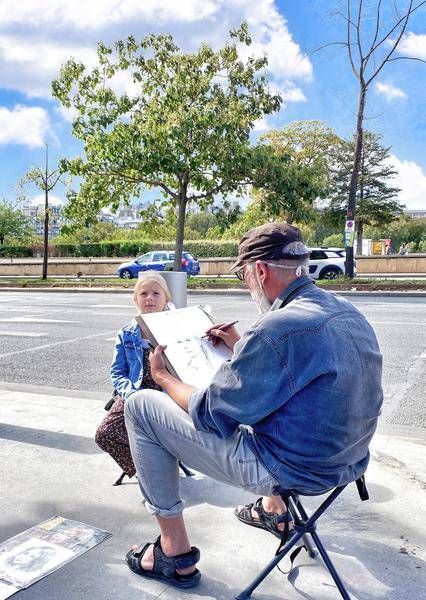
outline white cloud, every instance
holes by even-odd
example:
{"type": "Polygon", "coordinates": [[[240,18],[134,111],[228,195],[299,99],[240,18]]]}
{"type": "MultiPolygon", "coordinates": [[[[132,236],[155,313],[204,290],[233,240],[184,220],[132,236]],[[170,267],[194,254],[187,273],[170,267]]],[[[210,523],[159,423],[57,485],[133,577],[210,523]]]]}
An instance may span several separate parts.
{"type": "Polygon", "coordinates": [[[375,88],[377,92],[384,95],[387,101],[391,101],[398,98],[406,98],[408,95],[399,88],[389,84],[383,83],[379,81],[375,83],[375,88]]]}
{"type": "Polygon", "coordinates": [[[5,107],[0,107],[0,144],[20,144],[33,148],[42,146],[46,140],[46,136],[50,131],[50,126],[48,114],[43,108],[37,107],[26,107],[21,105],[17,105],[11,110],[5,107]]]}
{"type": "Polygon", "coordinates": [[[426,174],[418,164],[413,161],[406,161],[398,159],[396,156],[392,155],[389,160],[390,164],[394,166],[398,172],[391,184],[402,189],[399,195],[400,202],[405,205],[407,209],[418,210],[425,209],[426,203],[426,174]]]}
{"type": "MultiPolygon", "coordinates": [[[[30,200],[29,204],[34,206],[38,206],[42,205],[44,208],[45,200],[45,195],[43,194],[39,194],[35,196],[30,200]]],[[[50,193],[49,192],[49,197],[48,199],[49,205],[55,205],[55,206],[64,204],[64,200],[50,193]]]]}
{"type": "Polygon", "coordinates": [[[191,22],[207,18],[219,10],[222,2],[215,0],[165,0],[93,0],[89,2],[85,0],[75,0],[71,3],[67,0],[43,0],[41,11],[39,0],[2,0],[2,9],[0,19],[0,26],[21,24],[26,22],[38,27],[53,24],[57,27],[73,27],[77,29],[84,29],[89,28],[97,30],[126,21],[158,23],[171,22],[191,22]]]}
{"type": "Polygon", "coordinates": [[[248,48],[248,54],[268,55],[269,61],[268,69],[277,85],[286,91],[288,101],[300,101],[304,99],[303,92],[297,88],[292,89],[284,82],[296,79],[308,82],[312,77],[312,65],[293,38],[285,20],[280,13],[274,0],[180,0],[90,0],[75,0],[71,3],[67,0],[43,0],[41,10],[39,0],[1,0],[0,25],[0,88],[19,90],[30,96],[50,97],[50,82],[58,75],[60,66],[72,56],[90,66],[96,61],[96,44],[100,39],[109,45],[119,39],[124,39],[131,31],[138,40],[149,32],[171,32],[184,50],[194,50],[203,40],[215,47],[221,46],[229,30],[239,25],[244,18],[248,22],[254,43],[248,48]]]}
{"type": "Polygon", "coordinates": [[[399,44],[398,51],[401,55],[420,58],[426,61],[426,34],[415,34],[411,32],[404,36],[399,44]]]}
{"type": "Polygon", "coordinates": [[[71,57],[81,60],[88,65],[94,65],[96,61],[96,46],[90,47],[77,45],[58,40],[47,41],[21,37],[16,35],[0,35],[0,65],[1,69],[0,86],[5,89],[13,89],[21,91],[32,97],[50,97],[50,84],[53,79],[58,76],[61,65],[71,57]]]}

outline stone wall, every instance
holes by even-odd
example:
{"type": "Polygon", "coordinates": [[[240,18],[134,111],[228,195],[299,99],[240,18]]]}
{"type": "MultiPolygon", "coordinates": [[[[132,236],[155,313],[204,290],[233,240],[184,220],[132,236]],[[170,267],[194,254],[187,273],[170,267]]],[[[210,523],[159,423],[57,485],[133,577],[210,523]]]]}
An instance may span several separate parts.
{"type": "MultiPolygon", "coordinates": [[[[426,275],[426,254],[413,254],[404,256],[356,256],[357,272],[359,276],[371,274],[401,275],[420,274],[426,275]]],[[[115,259],[99,258],[50,258],[48,265],[48,275],[52,277],[57,276],[77,276],[78,274],[90,276],[115,276],[118,265],[127,260],[120,258],[115,259]]],[[[0,276],[41,276],[42,268],[42,259],[0,259],[0,276]]],[[[199,259],[201,269],[200,274],[206,276],[229,275],[231,266],[236,259],[230,258],[219,258],[199,259]]]]}
{"type": "Polygon", "coordinates": [[[370,274],[402,275],[405,274],[422,274],[426,275],[426,254],[421,253],[402,256],[397,255],[385,256],[356,256],[357,275],[370,274]]]}

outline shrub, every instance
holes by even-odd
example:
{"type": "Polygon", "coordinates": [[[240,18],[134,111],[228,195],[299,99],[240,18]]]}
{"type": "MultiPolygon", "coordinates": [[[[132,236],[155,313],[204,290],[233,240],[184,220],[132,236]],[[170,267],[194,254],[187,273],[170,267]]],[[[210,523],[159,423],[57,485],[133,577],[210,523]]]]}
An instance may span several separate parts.
{"type": "Polygon", "coordinates": [[[0,257],[20,258],[31,257],[33,256],[33,252],[31,246],[17,245],[5,245],[0,247],[0,257]]]}
{"type": "MultiPolygon", "coordinates": [[[[88,242],[74,243],[49,244],[48,251],[50,257],[102,257],[106,258],[125,257],[135,257],[148,251],[163,250],[174,250],[175,241],[160,241],[154,242],[146,240],[127,240],[125,241],[106,241],[94,243],[88,242]]],[[[238,242],[233,240],[204,240],[187,240],[184,244],[184,249],[199,258],[214,257],[232,257],[238,254],[238,242]]],[[[0,247],[0,257],[26,257],[39,256],[43,254],[43,244],[34,244],[27,246],[6,246],[0,247]]]]}

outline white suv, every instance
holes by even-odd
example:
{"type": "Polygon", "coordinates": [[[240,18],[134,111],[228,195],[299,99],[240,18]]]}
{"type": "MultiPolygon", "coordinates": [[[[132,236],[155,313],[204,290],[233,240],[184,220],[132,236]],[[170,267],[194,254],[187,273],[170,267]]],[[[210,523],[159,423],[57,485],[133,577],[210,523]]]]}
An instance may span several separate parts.
{"type": "Polygon", "coordinates": [[[340,248],[319,248],[310,248],[309,274],[312,279],[335,279],[340,276],[343,276],[345,271],[345,250],[340,248]]]}

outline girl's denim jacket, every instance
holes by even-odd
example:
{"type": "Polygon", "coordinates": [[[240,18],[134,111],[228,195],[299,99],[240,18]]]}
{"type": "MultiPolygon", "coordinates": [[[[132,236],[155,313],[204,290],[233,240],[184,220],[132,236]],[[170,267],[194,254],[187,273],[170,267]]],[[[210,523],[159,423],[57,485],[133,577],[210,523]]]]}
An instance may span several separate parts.
{"type": "Polygon", "coordinates": [[[113,359],[110,371],[112,384],[119,395],[125,400],[131,393],[140,390],[143,378],[143,362],[144,350],[149,348],[149,342],[143,338],[140,329],[136,321],[132,320],[128,325],[124,327],[119,331],[116,339],[113,359]]]}

